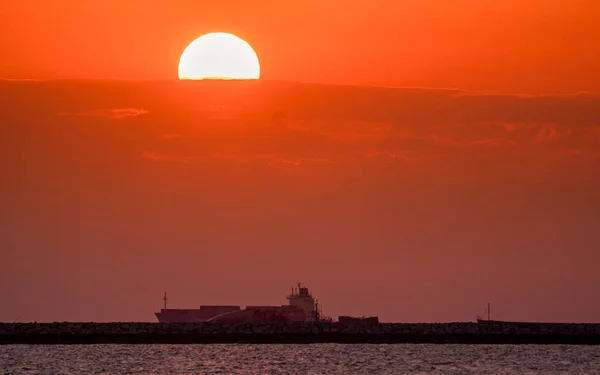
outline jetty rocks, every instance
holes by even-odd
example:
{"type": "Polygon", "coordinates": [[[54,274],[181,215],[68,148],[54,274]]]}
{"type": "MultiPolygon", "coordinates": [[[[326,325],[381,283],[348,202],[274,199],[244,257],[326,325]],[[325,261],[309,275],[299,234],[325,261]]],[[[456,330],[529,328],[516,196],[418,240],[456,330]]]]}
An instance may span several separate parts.
{"type": "Polygon", "coordinates": [[[112,343],[134,344],[173,343],[282,343],[419,343],[506,344],[600,344],[600,324],[516,323],[413,323],[346,324],[334,322],[288,322],[266,323],[152,323],[130,322],[102,323],[84,322],[58,322],[54,323],[0,323],[0,344],[89,344],[112,343]]]}

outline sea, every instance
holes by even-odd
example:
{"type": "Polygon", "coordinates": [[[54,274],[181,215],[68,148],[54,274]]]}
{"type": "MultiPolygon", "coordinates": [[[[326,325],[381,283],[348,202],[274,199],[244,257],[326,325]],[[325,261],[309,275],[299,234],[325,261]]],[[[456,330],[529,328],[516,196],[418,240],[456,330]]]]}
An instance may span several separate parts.
{"type": "Polygon", "coordinates": [[[226,344],[222,345],[14,345],[0,346],[0,372],[4,374],[342,374],[346,375],[355,374],[600,374],[600,346],[522,345],[450,345],[366,344],[265,345],[226,344]]]}

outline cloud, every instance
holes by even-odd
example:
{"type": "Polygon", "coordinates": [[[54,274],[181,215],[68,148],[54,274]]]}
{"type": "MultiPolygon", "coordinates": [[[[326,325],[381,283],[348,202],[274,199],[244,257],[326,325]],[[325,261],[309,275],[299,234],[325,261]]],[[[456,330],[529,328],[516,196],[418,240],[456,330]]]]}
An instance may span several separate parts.
{"type": "Polygon", "coordinates": [[[542,143],[547,142],[556,141],[560,138],[556,128],[554,127],[550,127],[552,128],[542,128],[539,132],[535,138],[535,142],[538,143],[542,143]]]}
{"type": "Polygon", "coordinates": [[[475,145],[473,146],[481,145],[493,147],[513,147],[517,145],[517,142],[512,140],[508,140],[503,138],[497,138],[499,137],[495,138],[486,139],[474,140],[468,143],[471,145],[475,145]]]}
{"type": "Polygon", "coordinates": [[[114,109],[101,109],[78,112],[60,112],[56,115],[61,116],[91,117],[101,117],[111,119],[121,119],[131,117],[135,117],[147,114],[150,112],[144,109],[130,108],[116,108],[114,109]]]}
{"type": "Polygon", "coordinates": [[[455,91],[454,97],[467,96],[500,96],[522,98],[558,98],[581,97],[596,97],[600,94],[590,91],[580,91],[572,93],[541,93],[537,94],[531,93],[512,93],[502,92],[498,90],[470,90],[450,89],[446,89],[455,91]]]}
{"type": "Polygon", "coordinates": [[[318,163],[335,165],[337,163],[329,158],[311,157],[283,158],[273,154],[254,154],[256,155],[248,154],[244,155],[234,154],[220,154],[218,153],[213,155],[214,158],[220,160],[232,161],[242,163],[259,162],[263,161],[266,165],[271,166],[278,164],[287,164],[295,166],[299,166],[303,164],[318,163]]]}
{"type": "Polygon", "coordinates": [[[23,78],[0,78],[0,82],[37,82],[41,81],[39,79],[23,78]]]}
{"type": "Polygon", "coordinates": [[[141,154],[142,158],[144,158],[156,162],[180,163],[190,163],[193,159],[192,157],[186,156],[166,154],[156,153],[146,151],[141,154]]]}
{"type": "Polygon", "coordinates": [[[212,156],[216,159],[231,160],[244,161],[248,161],[248,158],[235,154],[225,154],[217,153],[212,156]]]}
{"type": "Polygon", "coordinates": [[[299,161],[288,160],[277,158],[273,158],[275,159],[271,159],[268,164],[270,166],[278,164],[287,164],[295,166],[300,166],[302,163],[299,161]]]}
{"type": "Polygon", "coordinates": [[[81,142],[80,137],[95,135],[105,138],[90,138],[97,143],[118,140],[116,147],[122,147],[125,155],[137,154],[150,161],[221,166],[225,163],[298,167],[335,171],[374,166],[408,167],[437,166],[449,168],[468,165],[480,167],[481,162],[521,166],[554,162],[569,155],[594,155],[593,150],[600,148],[600,96],[593,93],[578,93],[559,95],[508,94],[492,91],[470,91],[449,89],[356,87],[261,82],[251,87],[229,85],[216,93],[200,83],[182,86],[174,83],[86,82],[0,83],[4,95],[0,104],[0,115],[10,120],[12,107],[41,123],[49,120],[45,116],[92,116],[117,120],[152,113],[143,117],[144,128],[106,130],[106,124],[89,123],[85,133],[65,133],[73,129],[61,129],[63,139],[81,142]]]}
{"type": "Polygon", "coordinates": [[[501,127],[505,129],[507,133],[512,133],[521,128],[530,125],[524,123],[506,122],[482,121],[479,125],[486,127],[501,127]]]}
{"type": "Polygon", "coordinates": [[[369,139],[378,139],[390,137],[390,133],[393,128],[392,124],[375,122],[371,123],[367,122],[360,122],[356,123],[350,122],[346,122],[344,126],[348,127],[343,131],[333,132],[323,132],[322,134],[327,137],[333,139],[351,141],[369,139]]]}

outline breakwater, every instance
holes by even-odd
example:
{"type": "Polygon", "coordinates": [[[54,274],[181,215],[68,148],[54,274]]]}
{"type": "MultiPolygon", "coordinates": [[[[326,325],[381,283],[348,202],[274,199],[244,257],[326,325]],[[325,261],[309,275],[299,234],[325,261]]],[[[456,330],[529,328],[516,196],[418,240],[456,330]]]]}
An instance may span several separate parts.
{"type": "Polygon", "coordinates": [[[59,322],[55,323],[0,323],[0,344],[92,344],[107,343],[140,344],[178,343],[182,344],[199,343],[337,343],[433,343],[438,344],[449,343],[472,344],[573,344],[600,345],[600,324],[516,323],[384,323],[377,324],[305,323],[290,322],[282,323],[140,323],[134,322],[104,323],[59,322]]]}

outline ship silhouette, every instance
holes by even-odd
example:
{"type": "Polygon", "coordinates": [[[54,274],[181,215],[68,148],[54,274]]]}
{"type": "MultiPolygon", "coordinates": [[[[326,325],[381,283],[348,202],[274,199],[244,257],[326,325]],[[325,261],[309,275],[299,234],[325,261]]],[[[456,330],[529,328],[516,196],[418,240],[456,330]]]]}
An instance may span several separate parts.
{"type": "Polygon", "coordinates": [[[184,323],[207,322],[303,322],[332,321],[332,319],[323,316],[319,303],[312,295],[307,288],[298,282],[297,287],[293,287],[290,294],[287,297],[288,301],[288,305],[270,306],[247,306],[243,309],[238,305],[202,305],[197,309],[171,309],[167,308],[167,297],[165,292],[164,299],[164,308],[154,314],[160,323],[184,323]]]}

